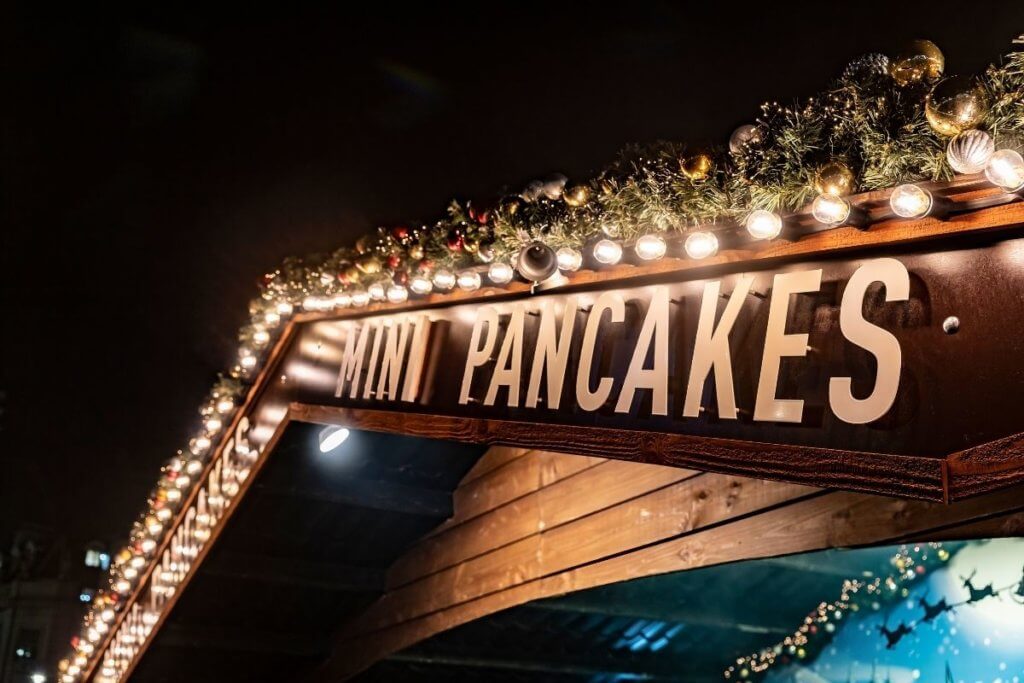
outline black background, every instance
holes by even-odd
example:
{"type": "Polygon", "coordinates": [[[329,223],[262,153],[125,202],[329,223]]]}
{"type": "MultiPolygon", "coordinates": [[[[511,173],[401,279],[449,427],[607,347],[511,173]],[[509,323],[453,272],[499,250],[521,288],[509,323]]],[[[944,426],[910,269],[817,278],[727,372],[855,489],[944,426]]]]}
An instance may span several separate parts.
{"type": "Polygon", "coordinates": [[[946,52],[948,73],[977,73],[1024,31],[1024,7],[1014,3],[818,3],[812,5],[727,3],[615,5],[572,3],[490,5],[459,11],[376,3],[371,10],[284,5],[271,9],[189,10],[177,5],[107,13],[7,8],[3,22],[3,98],[2,355],[0,440],[0,535],[30,521],[82,538],[123,535],[156,478],[158,465],[180,446],[197,423],[196,408],[216,375],[234,359],[235,336],[259,277],[287,255],[331,249],[378,225],[437,217],[450,197],[488,197],[556,170],[578,178],[602,166],[626,143],[667,139],[724,141],[734,126],[754,119],[764,99],[785,101],[818,90],[851,59],[870,50],[891,53],[909,38],[928,37],[946,52]]]}

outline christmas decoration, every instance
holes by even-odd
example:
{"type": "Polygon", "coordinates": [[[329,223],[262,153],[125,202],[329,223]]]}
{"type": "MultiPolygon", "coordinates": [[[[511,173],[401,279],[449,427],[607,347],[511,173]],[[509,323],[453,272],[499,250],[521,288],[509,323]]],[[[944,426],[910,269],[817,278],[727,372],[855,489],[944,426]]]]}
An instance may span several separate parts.
{"type": "Polygon", "coordinates": [[[704,153],[698,153],[687,158],[681,165],[681,169],[685,177],[693,181],[701,181],[706,179],[710,174],[714,164],[711,155],[704,153]]]}
{"type": "Polygon", "coordinates": [[[933,80],[942,76],[945,64],[944,56],[938,47],[929,40],[915,40],[910,43],[892,60],[890,72],[897,84],[903,86],[923,80],[933,80]]]}
{"type": "Polygon", "coordinates": [[[575,207],[580,207],[584,205],[589,201],[590,193],[589,187],[582,184],[578,184],[566,188],[563,193],[563,199],[568,206],[575,207]]]}
{"type": "Polygon", "coordinates": [[[869,79],[886,77],[890,75],[891,63],[886,55],[878,53],[872,53],[862,56],[850,62],[844,69],[840,78],[845,81],[864,81],[869,79]]]}
{"type": "Polygon", "coordinates": [[[523,248],[518,255],[516,268],[525,279],[534,282],[544,282],[558,271],[558,262],[555,252],[549,247],[541,242],[535,242],[523,248]]]}
{"type": "Polygon", "coordinates": [[[984,88],[972,78],[961,76],[955,76],[940,81],[927,96],[925,108],[927,120],[934,131],[945,136],[953,136],[975,127],[983,121],[988,107],[988,98],[984,88]]]}
{"type": "Polygon", "coordinates": [[[839,196],[850,194],[854,189],[856,181],[854,174],[846,164],[838,161],[832,161],[818,169],[815,180],[815,190],[820,194],[839,196]]]}
{"type": "Polygon", "coordinates": [[[947,148],[947,160],[950,166],[955,172],[965,174],[972,174],[984,171],[995,151],[995,144],[991,136],[981,130],[969,130],[959,134],[951,140],[947,148]]]}
{"type": "Polygon", "coordinates": [[[728,143],[730,152],[735,155],[741,154],[748,145],[758,145],[761,141],[761,134],[759,128],[753,124],[746,124],[737,128],[731,135],[728,143]]]}
{"type": "Polygon", "coordinates": [[[985,171],[986,177],[992,183],[1010,192],[1017,192],[1024,188],[1024,158],[1016,150],[999,150],[993,154],[985,171]]]}

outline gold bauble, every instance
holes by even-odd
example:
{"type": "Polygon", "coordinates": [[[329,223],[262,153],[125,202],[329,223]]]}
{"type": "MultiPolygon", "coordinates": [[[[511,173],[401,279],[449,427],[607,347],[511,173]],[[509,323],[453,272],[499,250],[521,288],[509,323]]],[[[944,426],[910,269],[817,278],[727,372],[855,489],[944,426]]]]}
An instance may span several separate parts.
{"type": "Polygon", "coordinates": [[[364,254],[357,259],[356,264],[357,269],[365,274],[375,274],[380,272],[381,268],[381,262],[377,257],[371,254],[364,254]]]}
{"type": "Polygon", "coordinates": [[[816,176],[814,186],[816,191],[820,194],[839,196],[847,195],[854,191],[856,182],[855,175],[845,163],[838,161],[833,161],[826,164],[819,169],[816,176]]]}
{"type": "Polygon", "coordinates": [[[903,49],[890,63],[890,72],[893,78],[899,85],[903,86],[926,79],[933,80],[942,76],[944,69],[944,56],[938,47],[929,40],[914,40],[903,49]]]}
{"type": "Polygon", "coordinates": [[[581,184],[566,187],[563,193],[563,199],[567,205],[574,207],[578,207],[582,206],[588,202],[590,197],[590,191],[588,186],[581,184]]]}
{"type": "Polygon", "coordinates": [[[690,180],[697,181],[706,179],[710,174],[713,167],[713,161],[711,155],[704,153],[697,153],[684,160],[681,165],[681,169],[684,175],[690,180]]]}
{"type": "Polygon", "coordinates": [[[945,136],[954,136],[966,130],[973,129],[981,123],[988,110],[988,96],[983,87],[971,77],[955,76],[943,80],[936,84],[926,99],[925,113],[929,124],[935,132],[945,136]]]}
{"type": "Polygon", "coordinates": [[[422,245],[418,244],[414,244],[409,247],[408,251],[408,255],[410,259],[415,260],[421,260],[424,256],[424,249],[422,245]]]}

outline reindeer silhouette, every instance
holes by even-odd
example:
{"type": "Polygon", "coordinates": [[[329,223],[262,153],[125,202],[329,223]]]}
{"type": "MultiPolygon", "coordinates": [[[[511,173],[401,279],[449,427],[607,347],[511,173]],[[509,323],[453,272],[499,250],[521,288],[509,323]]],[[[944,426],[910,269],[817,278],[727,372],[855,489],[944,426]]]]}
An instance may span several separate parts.
{"type": "Polygon", "coordinates": [[[941,614],[951,609],[944,597],[933,604],[929,604],[926,599],[928,594],[926,594],[918,600],[919,605],[924,609],[925,614],[922,621],[929,622],[941,614]]]}
{"type": "Polygon", "coordinates": [[[976,569],[967,577],[960,577],[963,581],[963,587],[969,591],[970,597],[967,602],[968,604],[977,602],[987,597],[996,595],[992,582],[982,588],[977,588],[973,585],[972,580],[976,573],[976,569]]]}
{"type": "Polygon", "coordinates": [[[887,641],[887,649],[893,649],[898,642],[906,635],[910,633],[912,629],[901,621],[895,629],[889,629],[885,624],[878,627],[879,632],[884,635],[887,641]]]}

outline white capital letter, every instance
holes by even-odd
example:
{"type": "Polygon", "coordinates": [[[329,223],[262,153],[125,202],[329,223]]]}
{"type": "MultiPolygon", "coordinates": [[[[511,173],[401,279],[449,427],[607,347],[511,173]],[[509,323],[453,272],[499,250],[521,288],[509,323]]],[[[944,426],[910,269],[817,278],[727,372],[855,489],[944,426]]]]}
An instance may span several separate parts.
{"type": "Polygon", "coordinates": [[[637,389],[652,389],[652,414],[667,416],[669,324],[669,294],[667,286],[658,286],[653,293],[624,382],[615,411],[622,413],[629,412],[637,389]],[[654,345],[653,368],[645,369],[644,364],[653,340],[654,345]]]}
{"type": "Polygon", "coordinates": [[[547,408],[554,410],[559,408],[569,353],[578,307],[578,298],[570,295],[566,300],[563,312],[560,333],[556,339],[555,316],[555,307],[552,301],[545,301],[542,307],[536,346],[525,406],[533,409],[538,405],[541,379],[545,366],[547,373],[547,408]]]}
{"type": "Polygon", "coordinates": [[[468,403],[473,378],[474,370],[489,360],[494,349],[497,338],[498,318],[497,311],[490,306],[479,310],[477,319],[472,330],[460,394],[459,403],[464,404],[468,403]],[[487,329],[486,335],[481,345],[481,338],[484,333],[483,328],[486,323],[487,329]]]}
{"type": "Polygon", "coordinates": [[[576,386],[577,402],[581,409],[588,411],[594,411],[600,408],[607,400],[613,388],[612,378],[601,378],[596,391],[590,391],[590,380],[591,370],[599,328],[603,314],[606,310],[610,312],[610,322],[617,323],[623,322],[625,317],[625,305],[620,295],[615,292],[605,292],[598,297],[590,311],[582,342],[576,386]]]}
{"type": "Polygon", "coordinates": [[[484,403],[486,405],[494,405],[499,387],[508,386],[508,397],[507,404],[511,407],[518,407],[519,401],[521,369],[522,363],[522,343],[525,313],[523,304],[518,304],[514,309],[509,321],[484,403]]]}

